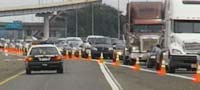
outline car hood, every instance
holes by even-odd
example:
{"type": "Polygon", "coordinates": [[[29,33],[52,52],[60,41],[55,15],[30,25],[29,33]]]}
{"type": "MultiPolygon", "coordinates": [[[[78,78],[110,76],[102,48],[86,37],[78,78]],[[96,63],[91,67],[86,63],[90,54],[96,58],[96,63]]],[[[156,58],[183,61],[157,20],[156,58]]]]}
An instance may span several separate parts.
{"type": "Polygon", "coordinates": [[[196,33],[180,33],[176,34],[173,34],[173,36],[174,36],[185,43],[200,43],[200,34],[196,33]]]}

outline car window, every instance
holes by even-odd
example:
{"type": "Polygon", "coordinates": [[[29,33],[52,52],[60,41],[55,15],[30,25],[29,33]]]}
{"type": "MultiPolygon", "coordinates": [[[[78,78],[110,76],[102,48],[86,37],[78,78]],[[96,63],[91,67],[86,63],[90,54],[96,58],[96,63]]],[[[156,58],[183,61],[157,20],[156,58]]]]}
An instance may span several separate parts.
{"type": "Polygon", "coordinates": [[[32,48],[30,54],[31,55],[58,55],[59,54],[56,48],[54,47],[35,47],[37,48],[32,48]]]}

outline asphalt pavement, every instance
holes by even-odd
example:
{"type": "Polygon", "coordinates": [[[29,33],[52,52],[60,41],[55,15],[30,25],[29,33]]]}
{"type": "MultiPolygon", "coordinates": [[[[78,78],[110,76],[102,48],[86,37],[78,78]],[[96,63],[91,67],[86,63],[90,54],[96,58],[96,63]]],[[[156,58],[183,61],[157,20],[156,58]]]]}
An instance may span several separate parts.
{"type": "Polygon", "coordinates": [[[2,53],[0,53],[0,81],[1,81],[18,73],[18,72],[22,72],[20,71],[24,70],[24,64],[22,60],[23,60],[22,56],[20,56],[10,55],[6,56],[2,53]]]}
{"type": "Polygon", "coordinates": [[[142,71],[135,71],[129,68],[129,69],[125,67],[113,67],[112,65],[108,65],[108,67],[118,82],[120,83],[124,90],[199,90],[200,88],[200,84],[198,83],[194,83],[190,80],[185,79],[171,76],[160,76],[155,73],[146,72],[142,71]]]}
{"type": "Polygon", "coordinates": [[[95,62],[91,62],[76,60],[78,61],[73,60],[75,61],[65,61],[64,66],[64,74],[58,74],[54,71],[48,71],[42,72],[44,71],[35,72],[34,71],[32,75],[26,75],[24,74],[20,76],[1,86],[0,85],[0,90],[111,90],[111,88],[100,69],[98,64],[95,62]]]}
{"type": "MultiPolygon", "coordinates": [[[[57,74],[56,71],[40,71],[35,72],[31,75],[22,74],[0,86],[0,90],[116,90],[111,87],[113,87],[113,83],[118,84],[115,86],[119,86],[121,87],[117,89],[119,90],[199,90],[200,88],[200,83],[193,83],[192,80],[179,77],[182,76],[186,76],[190,78],[192,78],[193,72],[187,72],[179,70],[176,74],[163,76],[159,76],[155,73],[153,69],[146,69],[144,65],[144,63],[141,67],[146,70],[139,71],[135,71],[128,67],[123,65],[121,66],[115,67],[109,64],[108,63],[103,66],[99,65],[98,63],[93,61],[75,60],[66,60],[64,63],[64,74],[57,74]],[[106,76],[104,72],[106,72],[104,71],[112,73],[106,76]],[[113,82],[111,82],[107,76],[112,77],[113,82]],[[102,68],[104,66],[108,68],[103,71],[102,68]],[[172,75],[180,75],[177,77],[172,75]],[[150,72],[147,71],[149,70],[150,72]]],[[[111,61],[107,60],[105,61],[109,62],[111,61]]]]}

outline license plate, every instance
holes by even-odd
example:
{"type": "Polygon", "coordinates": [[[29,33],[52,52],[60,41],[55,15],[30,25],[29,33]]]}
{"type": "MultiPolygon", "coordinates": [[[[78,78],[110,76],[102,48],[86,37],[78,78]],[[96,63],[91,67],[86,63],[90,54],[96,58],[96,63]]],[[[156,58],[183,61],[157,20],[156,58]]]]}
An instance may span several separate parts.
{"type": "Polygon", "coordinates": [[[154,59],[156,58],[156,56],[152,56],[149,58],[154,59]]]}
{"type": "Polygon", "coordinates": [[[197,64],[191,64],[191,68],[197,68],[197,64]]]}
{"type": "Polygon", "coordinates": [[[42,64],[42,66],[46,66],[45,67],[49,65],[47,64],[42,64]]]}
{"type": "Polygon", "coordinates": [[[50,61],[50,58],[39,58],[40,61],[50,61]]]}

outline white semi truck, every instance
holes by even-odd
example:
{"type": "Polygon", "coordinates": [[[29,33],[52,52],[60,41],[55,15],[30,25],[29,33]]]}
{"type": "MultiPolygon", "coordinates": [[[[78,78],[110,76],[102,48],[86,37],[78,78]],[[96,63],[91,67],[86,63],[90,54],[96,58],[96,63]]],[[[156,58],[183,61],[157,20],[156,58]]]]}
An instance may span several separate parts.
{"type": "Polygon", "coordinates": [[[165,12],[165,30],[166,28],[164,43],[165,41],[165,50],[168,52],[163,53],[164,57],[164,60],[166,60],[167,70],[167,71],[171,73],[175,73],[176,69],[183,68],[187,69],[188,70],[195,70],[199,61],[198,56],[199,58],[200,48],[200,0],[165,0],[166,5],[165,12]]]}

